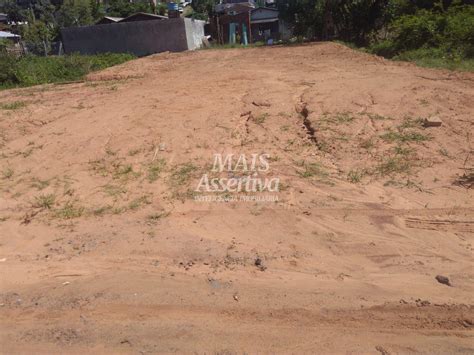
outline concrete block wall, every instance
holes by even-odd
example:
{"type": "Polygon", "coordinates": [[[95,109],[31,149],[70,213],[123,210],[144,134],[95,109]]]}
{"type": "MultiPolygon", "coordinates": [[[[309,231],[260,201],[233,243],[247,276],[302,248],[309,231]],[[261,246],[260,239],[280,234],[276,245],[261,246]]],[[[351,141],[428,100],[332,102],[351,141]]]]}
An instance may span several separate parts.
{"type": "Polygon", "coordinates": [[[110,52],[121,53],[130,53],[141,56],[167,51],[178,52],[196,48],[202,41],[197,38],[204,36],[204,22],[181,18],[174,19],[141,21],[133,22],[115,23],[111,24],[76,27],[65,28],[61,30],[62,37],[65,53],[93,54],[110,52]]]}

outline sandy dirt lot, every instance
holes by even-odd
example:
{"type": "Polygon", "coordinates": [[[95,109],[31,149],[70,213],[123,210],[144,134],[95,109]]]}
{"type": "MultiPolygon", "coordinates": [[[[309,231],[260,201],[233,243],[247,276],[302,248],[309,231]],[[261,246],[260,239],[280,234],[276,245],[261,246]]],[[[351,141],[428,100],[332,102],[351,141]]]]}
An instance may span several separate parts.
{"type": "MultiPolygon", "coordinates": [[[[474,225],[473,166],[474,74],[419,68],[410,64],[391,62],[328,42],[303,46],[199,51],[175,54],[166,53],[139,59],[89,76],[85,82],[0,91],[0,307],[1,353],[122,353],[149,354],[161,352],[236,353],[474,353],[473,255],[474,225]],[[213,154],[269,154],[269,169],[258,176],[280,179],[278,201],[200,201],[196,187],[204,174],[223,177],[244,172],[212,172],[213,154]],[[443,120],[440,127],[423,127],[422,119],[435,116],[443,120]],[[435,280],[437,274],[450,278],[450,287],[435,280]]],[[[241,194],[209,193],[220,198],[240,198],[241,194]]]]}

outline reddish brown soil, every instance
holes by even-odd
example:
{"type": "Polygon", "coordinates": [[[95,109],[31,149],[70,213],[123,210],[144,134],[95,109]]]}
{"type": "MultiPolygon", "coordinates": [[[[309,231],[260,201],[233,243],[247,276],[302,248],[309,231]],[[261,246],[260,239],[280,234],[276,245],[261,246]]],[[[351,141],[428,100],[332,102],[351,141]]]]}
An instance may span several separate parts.
{"type": "Polygon", "coordinates": [[[329,42],[305,46],[203,51],[154,55],[91,75],[86,82],[0,91],[0,103],[25,102],[14,110],[0,109],[0,281],[1,349],[2,353],[155,353],[160,352],[255,353],[434,353],[473,352],[473,283],[474,195],[466,184],[472,171],[472,138],[474,119],[474,74],[429,69],[383,60],[329,42]],[[267,153],[271,155],[269,177],[281,178],[278,203],[227,202],[196,202],[192,193],[202,174],[209,172],[214,153],[254,154],[267,153]],[[423,128],[421,118],[437,116],[444,122],[441,127],[423,128]],[[438,274],[450,277],[451,288],[434,280],[438,274]]]}

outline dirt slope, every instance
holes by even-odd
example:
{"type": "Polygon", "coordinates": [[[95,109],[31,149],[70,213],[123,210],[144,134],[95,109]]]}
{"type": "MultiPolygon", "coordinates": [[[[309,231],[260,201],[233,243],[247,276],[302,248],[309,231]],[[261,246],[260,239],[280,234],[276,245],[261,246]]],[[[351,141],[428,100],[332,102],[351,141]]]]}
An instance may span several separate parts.
{"type": "Polygon", "coordinates": [[[474,74],[417,68],[371,56],[331,43],[313,45],[235,50],[213,50],[150,56],[90,76],[86,82],[0,91],[0,189],[1,349],[3,353],[119,353],[196,352],[219,353],[263,352],[376,353],[473,353],[473,280],[474,199],[472,187],[472,138],[474,119],[474,74]],[[264,176],[281,179],[277,202],[197,202],[195,189],[203,174],[212,173],[213,154],[269,154],[270,168],[264,176]],[[436,116],[442,119],[442,127],[423,128],[421,119],[436,116]],[[435,281],[436,274],[449,277],[451,287],[435,281]]]}

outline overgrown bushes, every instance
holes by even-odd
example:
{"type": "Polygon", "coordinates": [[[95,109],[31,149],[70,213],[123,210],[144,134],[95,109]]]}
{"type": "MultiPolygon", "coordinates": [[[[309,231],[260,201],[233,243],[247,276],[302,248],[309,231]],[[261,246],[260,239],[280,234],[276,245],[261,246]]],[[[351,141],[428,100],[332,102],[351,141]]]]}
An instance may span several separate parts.
{"type": "Polygon", "coordinates": [[[134,58],[134,56],[129,54],[115,54],[111,53],[96,55],[85,56],[76,54],[75,55],[42,57],[34,56],[26,56],[19,59],[5,53],[0,53],[0,88],[5,88],[17,86],[28,86],[40,84],[78,80],[84,77],[87,73],[105,68],[125,62],[134,58]]]}
{"type": "MultiPolygon", "coordinates": [[[[426,54],[428,61],[421,61],[427,65],[454,67],[465,66],[463,62],[474,60],[474,0],[291,0],[276,0],[282,18],[292,27],[295,35],[300,35],[309,39],[338,40],[343,42],[385,57],[399,59],[416,58],[417,62],[426,54]]],[[[473,66],[468,62],[468,68],[473,66]]]]}
{"type": "Polygon", "coordinates": [[[397,56],[409,51],[413,51],[426,49],[417,53],[434,54],[439,57],[440,53],[455,60],[465,58],[474,58],[474,6],[458,6],[456,7],[450,7],[447,11],[419,10],[414,14],[402,16],[391,23],[389,27],[390,35],[388,39],[379,42],[375,42],[370,48],[373,53],[389,57],[397,56]],[[425,51],[430,48],[437,50],[434,51],[425,51]]]}
{"type": "Polygon", "coordinates": [[[474,58],[471,58],[454,56],[450,53],[446,53],[443,49],[437,48],[419,48],[421,49],[403,52],[391,58],[397,60],[415,62],[417,65],[425,67],[433,67],[444,68],[452,70],[474,71],[474,58]]]}
{"type": "Polygon", "coordinates": [[[466,6],[452,6],[443,11],[436,9],[423,9],[395,18],[388,26],[388,36],[382,40],[374,40],[368,48],[368,52],[397,60],[412,61],[422,66],[474,71],[474,6],[468,5],[466,6]]]}

